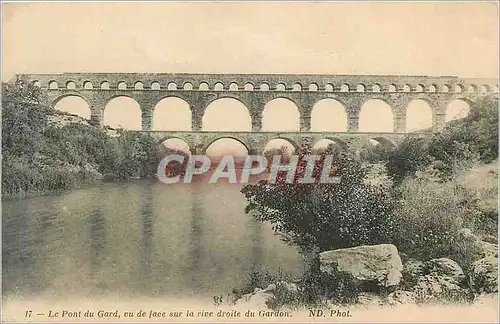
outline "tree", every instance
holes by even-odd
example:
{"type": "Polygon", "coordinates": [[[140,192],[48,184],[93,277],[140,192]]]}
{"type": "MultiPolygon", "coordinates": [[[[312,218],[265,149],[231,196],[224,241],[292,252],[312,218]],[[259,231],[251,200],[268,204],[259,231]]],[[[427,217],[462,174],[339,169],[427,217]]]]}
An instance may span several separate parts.
{"type": "Polygon", "coordinates": [[[399,145],[389,154],[387,166],[389,175],[391,175],[396,183],[398,183],[407,176],[416,174],[414,173],[432,164],[433,159],[429,154],[428,148],[429,144],[428,139],[417,137],[406,137],[400,145],[399,145]]]}
{"type": "Polygon", "coordinates": [[[47,125],[47,115],[53,109],[42,104],[43,98],[39,88],[29,84],[25,84],[21,81],[18,81],[13,84],[7,83],[3,83],[2,100],[2,150],[4,157],[12,155],[25,158],[31,160],[38,152],[42,144],[43,137],[42,133],[47,125]]]}
{"type": "MultiPolygon", "coordinates": [[[[393,206],[389,192],[383,186],[375,187],[365,182],[366,173],[360,163],[342,154],[334,155],[335,173],[341,177],[340,184],[315,182],[311,184],[279,182],[273,183],[263,180],[255,184],[248,184],[241,190],[248,202],[244,212],[252,214],[259,221],[271,223],[275,232],[279,234],[285,242],[299,246],[304,251],[315,249],[321,251],[332,249],[351,247],[363,244],[373,244],[386,242],[392,230],[392,223],[390,217],[393,206]]],[[[301,160],[308,154],[307,150],[298,153],[301,160]]]]}

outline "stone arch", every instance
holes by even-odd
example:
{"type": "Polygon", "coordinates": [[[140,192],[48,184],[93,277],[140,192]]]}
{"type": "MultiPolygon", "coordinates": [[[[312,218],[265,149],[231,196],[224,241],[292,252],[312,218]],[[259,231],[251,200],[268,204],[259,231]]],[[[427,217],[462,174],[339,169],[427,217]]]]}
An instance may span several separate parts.
{"type": "Polygon", "coordinates": [[[286,137],[280,137],[282,136],[275,138],[271,139],[266,143],[262,149],[262,151],[264,154],[270,150],[274,150],[279,149],[284,146],[289,148],[291,147],[292,148],[288,150],[288,153],[293,154],[293,153],[298,151],[300,147],[299,146],[296,142],[286,137]]]}
{"type": "Polygon", "coordinates": [[[437,84],[431,84],[428,89],[428,92],[437,92],[438,87],[437,84]]]}
{"type": "Polygon", "coordinates": [[[340,91],[343,92],[348,92],[350,91],[350,87],[349,84],[345,83],[341,85],[340,91]]]}
{"type": "Polygon", "coordinates": [[[152,129],[156,131],[191,131],[192,123],[191,119],[192,117],[190,106],[185,100],[174,96],[169,96],[161,99],[155,106],[153,112],[152,129]]]}
{"type": "Polygon", "coordinates": [[[91,118],[91,110],[89,104],[85,98],[77,94],[70,94],[68,95],[64,95],[54,100],[53,105],[54,109],[63,112],[81,117],[87,120],[91,118]]]}
{"type": "Polygon", "coordinates": [[[224,86],[222,82],[219,82],[215,83],[214,87],[214,91],[222,91],[224,90],[224,86]]]}
{"type": "Polygon", "coordinates": [[[442,85],[441,90],[441,92],[447,93],[451,91],[451,87],[447,84],[443,84],[445,85],[442,85]]]}
{"type": "Polygon", "coordinates": [[[313,132],[347,132],[348,126],[348,120],[345,105],[337,99],[328,98],[317,101],[314,105],[311,112],[311,126],[310,130],[313,132]]]}
{"type": "Polygon", "coordinates": [[[66,89],[76,89],[76,85],[74,81],[70,81],[66,82],[66,89]]]}
{"type": "Polygon", "coordinates": [[[379,84],[374,84],[372,87],[372,92],[381,92],[381,85],[379,84]]]}
{"type": "Polygon", "coordinates": [[[391,140],[384,137],[373,137],[372,139],[371,137],[369,141],[375,141],[383,146],[383,147],[388,148],[393,148],[396,146],[394,142],[391,141],[391,140]]]}
{"type": "Polygon", "coordinates": [[[419,92],[420,93],[425,92],[425,85],[421,84],[418,84],[415,88],[415,92],[419,92]]]}
{"type": "Polygon", "coordinates": [[[356,92],[365,92],[366,88],[367,87],[363,84],[362,83],[358,84],[356,88],[356,92]]]}
{"type": "Polygon", "coordinates": [[[159,142],[159,144],[168,149],[181,151],[187,154],[187,155],[191,155],[191,148],[187,141],[182,138],[174,136],[167,136],[169,137],[162,138],[159,142]],[[169,140],[170,142],[170,147],[169,144],[169,140]]]}
{"type": "Polygon", "coordinates": [[[238,91],[239,89],[239,85],[235,82],[231,82],[229,86],[229,90],[232,91],[238,91]]]}
{"type": "Polygon", "coordinates": [[[286,87],[285,84],[281,83],[279,83],[278,85],[277,83],[276,90],[277,91],[286,91],[286,87]]]}
{"type": "Polygon", "coordinates": [[[260,87],[260,91],[269,91],[270,88],[268,83],[265,82],[261,84],[260,87]]]}
{"type": "Polygon", "coordinates": [[[244,89],[246,91],[253,91],[254,89],[254,85],[251,83],[249,82],[245,84],[244,89]]]}
{"type": "Polygon", "coordinates": [[[221,98],[217,98],[209,103],[204,112],[202,119],[202,131],[244,131],[248,132],[252,131],[252,119],[247,106],[240,99],[229,97],[225,97],[221,98]]]}
{"type": "Polygon", "coordinates": [[[428,101],[424,99],[415,99],[410,102],[406,108],[406,132],[420,131],[425,130],[432,129],[433,125],[433,110],[428,101]]]}
{"type": "Polygon", "coordinates": [[[467,89],[467,90],[469,93],[473,93],[477,92],[477,86],[473,84],[470,84],[467,89]]]}
{"type": "Polygon", "coordinates": [[[209,86],[207,82],[201,82],[199,85],[199,90],[202,91],[207,91],[209,90],[209,86]]]}
{"type": "Polygon", "coordinates": [[[109,90],[110,88],[110,83],[107,81],[103,81],[102,83],[101,81],[100,88],[100,89],[105,90],[109,90]]]}
{"type": "Polygon", "coordinates": [[[299,83],[295,83],[292,87],[292,91],[302,91],[302,87],[303,88],[301,84],[299,83]]]}
{"type": "MultiPolygon", "coordinates": [[[[207,154],[210,152],[208,152],[211,146],[215,144],[219,141],[227,140],[231,140],[240,144],[244,147],[246,151],[246,155],[247,155],[251,152],[251,148],[249,144],[247,143],[242,139],[236,136],[224,136],[222,137],[217,137],[213,139],[206,144],[203,145],[203,154],[207,154]]],[[[226,143],[226,149],[231,147],[232,146],[234,147],[234,145],[228,145],[226,143]]],[[[223,152],[219,153],[223,155],[223,152]]]]}
{"type": "Polygon", "coordinates": [[[300,114],[299,109],[295,102],[288,98],[279,97],[267,102],[262,113],[262,131],[300,131],[300,114]]]}
{"type": "Polygon", "coordinates": [[[161,88],[161,86],[159,82],[155,81],[153,83],[152,81],[150,88],[153,90],[160,90],[161,88]]]}
{"type": "Polygon", "coordinates": [[[177,84],[174,82],[169,82],[167,86],[167,90],[177,90],[177,84]]]}
{"type": "Polygon", "coordinates": [[[126,82],[122,81],[118,83],[117,88],[120,90],[125,90],[127,89],[127,85],[126,82]]]}
{"type": "Polygon", "coordinates": [[[185,84],[184,82],[183,89],[184,90],[193,90],[193,84],[190,82],[186,82],[185,84]]]}
{"type": "Polygon", "coordinates": [[[449,102],[448,103],[446,107],[445,120],[447,122],[457,119],[460,119],[466,117],[469,113],[471,108],[471,104],[472,103],[465,99],[460,98],[462,99],[454,99],[449,102]]]}
{"type": "Polygon", "coordinates": [[[137,90],[144,90],[144,85],[141,81],[137,81],[134,85],[134,89],[137,90]]]}
{"type": "Polygon", "coordinates": [[[339,147],[341,151],[347,151],[348,147],[347,143],[337,138],[333,137],[326,137],[324,138],[319,140],[314,143],[313,148],[314,149],[319,150],[322,148],[324,149],[332,143],[338,147],[339,147]]]}
{"type": "Polygon", "coordinates": [[[490,92],[490,87],[487,85],[485,84],[481,86],[480,91],[482,93],[486,93],[490,92]]]}
{"type": "Polygon", "coordinates": [[[390,84],[388,87],[388,92],[395,92],[397,91],[397,87],[396,84],[390,84]]]}
{"type": "Polygon", "coordinates": [[[405,84],[402,89],[402,92],[411,92],[411,86],[409,84],[405,84]]]}
{"type": "Polygon", "coordinates": [[[461,93],[465,90],[463,86],[459,84],[456,84],[454,90],[455,93],[461,93]]]}
{"type": "Polygon", "coordinates": [[[334,90],[334,86],[331,84],[329,83],[325,85],[325,92],[333,92],[334,90]]]}
{"type": "Polygon", "coordinates": [[[39,80],[33,80],[31,84],[35,87],[41,88],[41,81],[39,80]]]}
{"type": "Polygon", "coordinates": [[[315,83],[311,83],[309,86],[308,90],[311,91],[318,91],[318,85],[315,83]]]}
{"type": "Polygon", "coordinates": [[[124,95],[120,95],[114,97],[108,101],[104,109],[103,116],[103,124],[112,128],[122,128],[128,130],[141,130],[142,128],[141,107],[137,101],[129,96],[124,95]]]}
{"type": "Polygon", "coordinates": [[[49,80],[48,87],[49,89],[53,90],[58,89],[58,83],[56,81],[52,80],[50,82],[49,80]]]}
{"type": "Polygon", "coordinates": [[[83,84],[83,88],[86,90],[92,90],[93,88],[93,83],[90,81],[85,81],[83,84]]]}
{"type": "Polygon", "coordinates": [[[370,99],[365,101],[361,107],[359,113],[359,132],[384,132],[382,133],[394,132],[394,125],[393,120],[394,120],[392,108],[388,103],[381,99],[370,99]]]}

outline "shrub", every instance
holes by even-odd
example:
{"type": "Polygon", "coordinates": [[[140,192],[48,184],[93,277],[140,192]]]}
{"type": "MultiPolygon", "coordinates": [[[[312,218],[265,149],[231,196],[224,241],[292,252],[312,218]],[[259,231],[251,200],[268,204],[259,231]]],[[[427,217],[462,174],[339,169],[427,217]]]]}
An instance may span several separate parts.
{"type": "Polygon", "coordinates": [[[393,224],[389,221],[392,210],[392,200],[388,189],[381,186],[375,187],[365,182],[366,176],[366,171],[359,162],[353,160],[343,155],[337,155],[335,162],[336,172],[342,178],[339,184],[315,183],[311,184],[293,183],[283,183],[279,182],[272,184],[265,181],[246,185],[242,190],[248,202],[245,211],[252,214],[259,221],[271,223],[275,232],[281,235],[284,241],[307,250],[317,246],[321,251],[367,244],[385,243],[392,231],[393,224]]]}
{"type": "Polygon", "coordinates": [[[400,185],[401,197],[394,210],[393,220],[397,225],[394,229],[394,242],[400,251],[411,257],[423,260],[442,257],[447,257],[454,260],[462,266],[466,266],[475,258],[478,251],[474,240],[467,238],[460,234],[460,229],[471,224],[466,222],[474,209],[467,191],[462,187],[450,181],[446,182],[441,182],[432,169],[425,172],[418,172],[415,177],[405,179],[400,185]]]}
{"type": "Polygon", "coordinates": [[[430,165],[433,159],[429,154],[428,151],[429,140],[425,138],[413,137],[406,137],[397,147],[397,148],[390,153],[388,159],[387,167],[389,175],[393,177],[394,181],[397,183],[401,182],[406,176],[413,176],[416,172],[425,168],[430,165]]]}

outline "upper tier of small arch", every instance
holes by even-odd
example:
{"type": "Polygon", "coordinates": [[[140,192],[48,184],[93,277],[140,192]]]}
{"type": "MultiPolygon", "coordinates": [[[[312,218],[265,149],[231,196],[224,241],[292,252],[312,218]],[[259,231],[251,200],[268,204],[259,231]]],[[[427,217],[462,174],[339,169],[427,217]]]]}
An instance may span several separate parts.
{"type": "Polygon", "coordinates": [[[179,91],[184,90],[197,91],[314,91],[389,92],[498,92],[498,79],[469,79],[452,76],[439,76],[375,75],[324,75],[260,74],[191,74],[137,73],[64,73],[62,74],[23,74],[17,76],[27,82],[36,84],[45,89],[64,89],[69,86],[90,91],[107,90],[100,85],[108,83],[111,90],[164,90],[179,91]]]}

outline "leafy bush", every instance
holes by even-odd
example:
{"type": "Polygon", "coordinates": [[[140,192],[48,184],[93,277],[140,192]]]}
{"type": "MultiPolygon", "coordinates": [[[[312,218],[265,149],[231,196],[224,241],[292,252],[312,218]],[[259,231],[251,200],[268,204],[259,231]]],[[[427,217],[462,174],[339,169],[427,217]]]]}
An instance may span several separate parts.
{"type": "Polygon", "coordinates": [[[321,251],[367,244],[385,243],[390,235],[393,224],[389,221],[392,210],[392,200],[388,189],[381,186],[375,187],[365,182],[366,176],[366,171],[359,162],[353,160],[343,155],[337,155],[335,162],[336,172],[341,178],[340,184],[316,183],[311,184],[278,182],[273,184],[266,181],[246,185],[242,190],[248,202],[245,211],[252,214],[257,220],[271,223],[275,232],[281,235],[284,241],[308,250],[316,246],[321,251]]]}
{"type": "Polygon", "coordinates": [[[406,176],[413,176],[416,172],[425,168],[430,165],[434,158],[428,152],[429,141],[427,138],[413,137],[407,137],[389,154],[387,166],[388,172],[393,178],[396,183],[401,182],[406,176]]]}
{"type": "Polygon", "coordinates": [[[460,235],[460,229],[470,226],[470,215],[475,212],[473,204],[467,191],[462,187],[452,182],[442,182],[431,169],[424,172],[418,172],[415,177],[405,179],[400,185],[401,197],[394,210],[393,221],[398,225],[394,227],[394,242],[400,251],[411,257],[421,260],[444,257],[454,260],[462,266],[469,264],[477,255],[478,250],[474,240],[460,235]]]}

